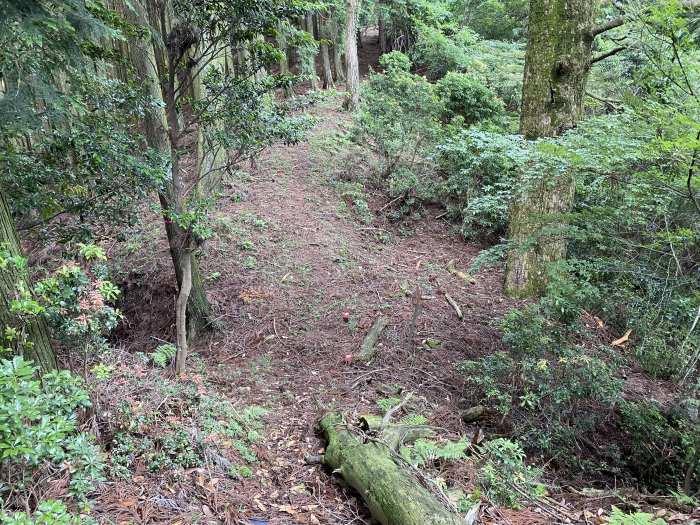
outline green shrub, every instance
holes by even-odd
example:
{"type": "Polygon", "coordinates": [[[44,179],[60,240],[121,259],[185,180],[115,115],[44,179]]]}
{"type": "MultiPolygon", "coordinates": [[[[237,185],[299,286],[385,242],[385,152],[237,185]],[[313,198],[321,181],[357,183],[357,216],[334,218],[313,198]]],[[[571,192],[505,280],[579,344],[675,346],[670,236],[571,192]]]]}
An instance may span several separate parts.
{"type": "MultiPolygon", "coordinates": [[[[477,401],[488,404],[504,415],[508,415],[517,435],[529,446],[552,453],[565,451],[572,446],[572,435],[593,430],[606,418],[605,411],[613,408],[620,400],[621,381],[616,375],[615,356],[605,348],[590,349],[573,344],[576,335],[544,316],[540,305],[532,305],[521,310],[513,310],[506,315],[501,325],[504,341],[510,351],[496,353],[462,364],[466,381],[477,394],[477,401]]],[[[576,467],[575,456],[564,455],[573,461],[570,467],[576,467]]]]}
{"type": "MultiPolygon", "coordinates": [[[[89,396],[82,386],[82,380],[65,371],[51,372],[43,375],[40,380],[36,377],[37,369],[18,355],[11,360],[0,360],[0,468],[14,471],[16,478],[11,480],[15,488],[30,490],[35,471],[51,464],[52,476],[68,475],[70,494],[79,501],[84,503],[95,481],[102,479],[102,457],[91,437],[78,431],[76,417],[76,411],[90,406],[89,396]]],[[[0,493],[8,490],[0,483],[0,493]]]]}
{"type": "Polygon", "coordinates": [[[381,176],[387,180],[397,169],[404,167],[414,173],[430,173],[430,163],[427,158],[442,131],[440,117],[443,111],[442,103],[435,93],[434,86],[421,77],[399,68],[395,68],[383,74],[373,73],[363,87],[362,101],[356,119],[354,131],[355,139],[364,143],[378,154],[381,160],[381,176]]]}
{"type": "Polygon", "coordinates": [[[457,117],[462,117],[465,125],[469,126],[483,120],[495,117],[503,112],[503,105],[488,88],[472,75],[464,73],[449,72],[436,83],[436,93],[444,102],[445,110],[443,114],[444,121],[449,121],[457,117]]]}
{"type": "Polygon", "coordinates": [[[390,74],[398,72],[409,72],[412,64],[408,56],[398,51],[393,51],[388,53],[381,55],[379,59],[379,63],[385,73],[390,74]]]}
{"type": "Polygon", "coordinates": [[[153,353],[151,353],[150,357],[153,363],[159,367],[164,368],[172,363],[172,361],[175,356],[177,352],[176,346],[170,343],[164,343],[166,344],[159,345],[153,353]]]}
{"type": "Polygon", "coordinates": [[[30,515],[25,512],[18,512],[10,514],[0,512],[0,524],[5,525],[91,525],[97,523],[93,520],[84,516],[77,516],[69,512],[63,503],[52,500],[46,500],[39,503],[36,510],[30,515]]]}
{"type": "Polygon", "coordinates": [[[471,58],[466,50],[468,46],[476,43],[477,37],[469,30],[465,29],[452,37],[448,36],[439,29],[432,27],[423,26],[419,28],[417,41],[411,52],[411,58],[414,64],[416,71],[426,76],[427,80],[434,81],[445,76],[449,71],[465,71],[471,65],[471,58]]]}
{"type": "Polygon", "coordinates": [[[528,148],[522,137],[482,131],[477,129],[470,129],[461,131],[448,137],[436,146],[434,158],[442,177],[435,191],[439,199],[447,205],[453,216],[462,222],[462,234],[469,238],[496,239],[505,232],[509,214],[509,205],[521,167],[529,158],[528,148]]]}

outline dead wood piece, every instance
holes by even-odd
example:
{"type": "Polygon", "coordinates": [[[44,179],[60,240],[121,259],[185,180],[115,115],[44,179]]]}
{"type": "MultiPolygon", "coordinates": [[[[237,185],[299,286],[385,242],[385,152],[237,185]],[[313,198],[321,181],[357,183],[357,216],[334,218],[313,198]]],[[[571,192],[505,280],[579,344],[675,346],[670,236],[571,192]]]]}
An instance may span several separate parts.
{"type": "Polygon", "coordinates": [[[367,334],[356,357],[358,361],[367,363],[373,359],[377,351],[376,344],[381,334],[388,324],[388,320],[383,317],[379,317],[375,322],[367,334]]]}
{"type": "Polygon", "coordinates": [[[422,292],[420,286],[417,286],[413,294],[413,312],[406,336],[406,350],[409,352],[413,350],[413,341],[415,337],[417,325],[416,324],[422,308],[422,299],[423,301],[422,292]]]}
{"type": "Polygon", "coordinates": [[[435,428],[428,425],[408,424],[388,424],[382,429],[383,416],[365,415],[359,418],[359,425],[362,430],[368,434],[380,436],[380,438],[392,451],[398,451],[401,446],[407,444],[413,444],[417,439],[428,438],[435,436],[435,428]]]}
{"type": "Polygon", "coordinates": [[[350,431],[342,416],[337,413],[329,413],[322,418],[319,425],[328,443],[324,457],[324,463],[342,476],[345,481],[360,494],[375,520],[384,525],[464,525],[464,518],[454,511],[446,508],[407,468],[395,463],[394,454],[383,442],[372,440],[363,443],[350,431]]]}
{"type": "Polygon", "coordinates": [[[448,272],[471,284],[475,284],[476,280],[469,274],[461,271],[456,268],[454,258],[448,262],[447,267],[448,272]]]}
{"type": "Polygon", "coordinates": [[[484,416],[486,412],[486,408],[481,405],[477,405],[466,410],[462,412],[461,416],[463,421],[466,423],[470,423],[476,421],[480,419],[484,416]]]}
{"type": "Polygon", "coordinates": [[[446,300],[455,311],[457,316],[461,320],[463,319],[463,315],[462,311],[460,307],[454,299],[447,293],[444,294],[446,300]]]}

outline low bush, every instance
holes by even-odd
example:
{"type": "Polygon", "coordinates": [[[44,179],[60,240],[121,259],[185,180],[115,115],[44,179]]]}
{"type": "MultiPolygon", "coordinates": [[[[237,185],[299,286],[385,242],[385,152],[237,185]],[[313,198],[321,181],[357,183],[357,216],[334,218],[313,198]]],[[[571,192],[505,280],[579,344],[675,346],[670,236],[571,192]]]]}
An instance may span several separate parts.
{"type": "Polygon", "coordinates": [[[74,500],[84,505],[95,482],[101,480],[104,466],[101,453],[90,436],[78,430],[77,416],[79,411],[90,406],[89,396],[82,386],[82,380],[65,371],[47,373],[38,379],[36,367],[21,357],[17,356],[11,359],[0,359],[0,473],[0,491],[6,499],[5,506],[24,508],[23,495],[34,494],[41,500],[41,496],[49,487],[51,481],[67,476],[69,493],[74,500]]]}
{"type": "Polygon", "coordinates": [[[436,83],[436,93],[444,102],[444,108],[443,119],[448,122],[457,117],[462,117],[464,125],[469,126],[483,120],[494,118],[503,112],[503,105],[490,90],[470,74],[449,72],[436,83]]]}

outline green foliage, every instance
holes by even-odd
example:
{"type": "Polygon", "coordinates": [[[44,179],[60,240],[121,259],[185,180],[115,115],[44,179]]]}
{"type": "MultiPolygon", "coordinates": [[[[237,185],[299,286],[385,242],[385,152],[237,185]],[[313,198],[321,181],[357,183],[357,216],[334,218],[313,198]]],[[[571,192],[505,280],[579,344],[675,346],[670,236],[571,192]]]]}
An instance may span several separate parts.
{"type": "Polygon", "coordinates": [[[524,494],[527,499],[538,499],[545,494],[544,488],[538,481],[541,471],[525,464],[525,455],[520,445],[507,439],[499,438],[487,442],[484,446],[481,468],[479,472],[479,483],[486,495],[495,503],[511,507],[518,508],[524,494]],[[516,491],[515,487],[519,488],[520,492],[516,491]]]}
{"type": "Polygon", "coordinates": [[[91,525],[97,522],[87,517],[71,514],[63,503],[53,500],[44,500],[39,503],[36,509],[33,513],[29,514],[25,512],[17,512],[9,514],[0,511],[0,524],[5,525],[91,525]]]}
{"type": "Polygon", "coordinates": [[[442,117],[448,122],[456,117],[461,117],[465,125],[469,126],[483,120],[495,117],[503,111],[502,105],[492,92],[479,81],[468,74],[453,72],[449,72],[436,83],[436,93],[445,102],[445,111],[442,117]]]}
{"type": "Polygon", "coordinates": [[[19,304],[14,305],[13,310],[19,315],[41,314],[48,320],[56,336],[70,344],[73,349],[81,350],[85,356],[91,353],[98,353],[107,348],[107,334],[114,329],[121,318],[121,312],[109,304],[119,298],[120,290],[107,279],[106,270],[102,262],[104,254],[101,248],[91,245],[81,245],[82,260],[66,263],[51,275],[38,281],[34,287],[32,294],[19,304]],[[30,301],[34,306],[28,307],[30,301]]]}
{"type": "Polygon", "coordinates": [[[408,56],[398,51],[394,51],[381,55],[379,59],[379,63],[384,72],[390,75],[401,72],[409,72],[411,68],[411,62],[408,56]]]}
{"type": "Polygon", "coordinates": [[[609,525],[666,525],[666,521],[660,518],[656,518],[651,514],[642,512],[626,513],[613,505],[612,512],[608,521],[609,525]]]}
{"type": "MultiPolygon", "coordinates": [[[[31,490],[33,474],[47,463],[55,469],[53,475],[68,475],[70,494],[83,503],[88,493],[92,490],[94,481],[102,479],[102,457],[88,435],[77,432],[76,411],[90,406],[88,395],[82,387],[82,380],[65,371],[47,373],[39,380],[36,376],[37,369],[21,357],[17,356],[10,360],[0,360],[0,465],[4,469],[11,469],[17,477],[11,480],[14,490],[31,490]]],[[[11,487],[0,485],[0,491],[5,492],[11,487]]]]}
{"type": "Polygon", "coordinates": [[[449,72],[459,72],[468,70],[471,61],[467,47],[476,43],[478,37],[469,30],[465,29],[453,37],[447,35],[438,28],[424,26],[419,28],[418,39],[410,55],[417,71],[426,76],[428,80],[434,81],[443,77],[449,72]]]}
{"type": "Polygon", "coordinates": [[[387,397],[389,398],[384,398],[377,400],[377,404],[383,413],[385,413],[392,408],[397,405],[401,402],[401,398],[391,397],[387,397]]]}
{"type": "Polygon", "coordinates": [[[399,451],[401,456],[408,462],[415,466],[427,465],[436,461],[453,461],[466,458],[466,453],[470,445],[468,439],[462,439],[456,442],[450,441],[439,443],[425,439],[419,439],[411,446],[402,446],[399,451]]]}
{"type": "Polygon", "coordinates": [[[516,40],[522,37],[525,31],[528,11],[528,2],[524,0],[457,0],[454,6],[454,11],[463,17],[468,26],[485,38],[499,40],[516,40]]]}
{"type": "MultiPolygon", "coordinates": [[[[398,170],[406,169],[418,174],[426,164],[424,159],[442,131],[440,117],[443,111],[443,105],[435,93],[434,86],[421,77],[400,68],[395,68],[385,74],[373,73],[363,86],[360,108],[357,117],[355,132],[356,140],[364,142],[378,154],[382,162],[381,170],[383,178],[389,177],[398,170]]],[[[404,183],[400,188],[393,189],[396,193],[409,190],[404,183]]]]}
{"type": "Polygon", "coordinates": [[[527,161],[528,153],[527,147],[522,137],[484,131],[475,129],[461,131],[449,137],[436,147],[435,160],[443,177],[436,190],[441,201],[446,203],[453,217],[460,219],[462,223],[462,234],[469,238],[494,238],[505,233],[509,212],[509,203],[513,195],[513,189],[522,164],[527,161]]]}
{"type": "Polygon", "coordinates": [[[408,425],[424,425],[428,423],[428,419],[424,416],[420,414],[409,414],[400,419],[400,423],[408,425]]]}
{"type": "Polygon", "coordinates": [[[687,411],[693,412],[693,407],[682,404],[669,416],[662,414],[657,405],[647,401],[627,401],[621,404],[621,425],[630,440],[625,447],[625,451],[637,476],[642,479],[652,478],[657,486],[672,486],[676,480],[685,479],[686,474],[691,479],[700,477],[700,466],[696,463],[700,446],[700,426],[687,411]],[[664,451],[664,469],[655,468],[659,460],[659,451],[664,451]]]}
{"type": "Polygon", "coordinates": [[[150,354],[152,362],[161,368],[165,368],[166,366],[170,365],[177,352],[176,346],[170,343],[166,343],[158,346],[154,352],[150,354]]]}
{"type": "Polygon", "coordinates": [[[603,348],[591,349],[571,344],[573,334],[557,325],[543,314],[540,306],[533,305],[520,310],[514,310],[507,314],[502,324],[503,338],[509,349],[508,353],[500,352],[462,364],[466,380],[480,392],[482,401],[489,403],[498,411],[509,416],[524,441],[529,445],[552,453],[571,446],[570,436],[593,428],[604,420],[604,407],[613,408],[620,399],[621,380],[615,374],[615,356],[603,348]],[[590,410],[592,406],[600,407],[600,411],[590,410]]]}

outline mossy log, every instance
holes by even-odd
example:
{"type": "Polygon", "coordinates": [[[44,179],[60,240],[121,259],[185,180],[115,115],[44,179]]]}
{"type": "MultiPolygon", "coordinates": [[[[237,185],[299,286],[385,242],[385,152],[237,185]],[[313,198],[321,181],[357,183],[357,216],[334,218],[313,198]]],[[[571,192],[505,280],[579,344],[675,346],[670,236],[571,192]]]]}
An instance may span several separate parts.
{"type": "Polygon", "coordinates": [[[348,484],[360,494],[375,520],[384,525],[464,525],[466,520],[458,514],[450,510],[435,496],[407,469],[396,462],[394,452],[385,444],[378,440],[361,441],[350,431],[342,416],[336,413],[329,413],[321,419],[319,426],[327,440],[327,446],[323,458],[323,463],[332,468],[335,473],[339,473],[348,484]]]}

